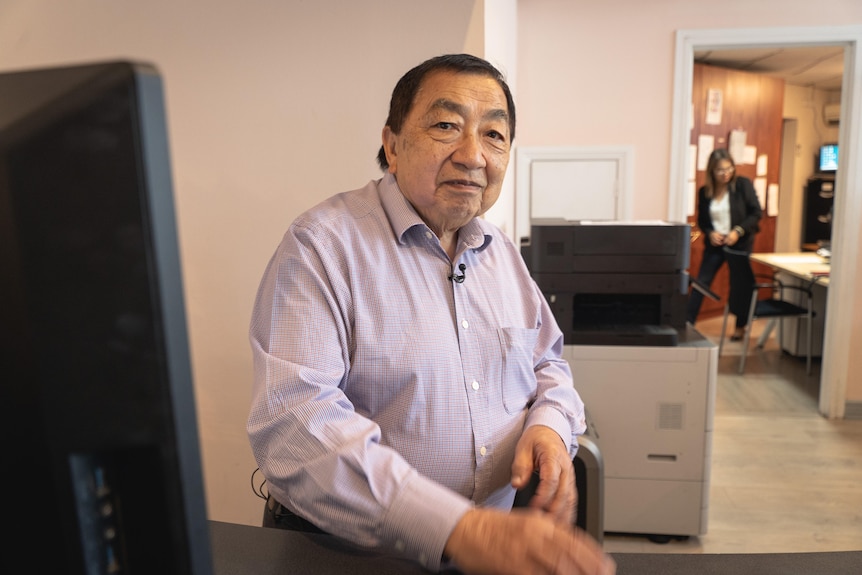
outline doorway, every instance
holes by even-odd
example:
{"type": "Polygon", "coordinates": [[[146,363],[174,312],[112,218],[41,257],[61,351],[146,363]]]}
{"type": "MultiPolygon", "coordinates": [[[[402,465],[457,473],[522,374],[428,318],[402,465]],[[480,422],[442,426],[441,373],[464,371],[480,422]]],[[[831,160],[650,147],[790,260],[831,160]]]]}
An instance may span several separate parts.
{"type": "MultiPolygon", "coordinates": [[[[690,111],[695,50],[790,46],[795,47],[833,45],[845,47],[841,119],[839,142],[842,152],[836,185],[848,192],[837,197],[833,223],[832,268],[827,304],[829,309],[851,309],[853,304],[853,273],[859,236],[857,223],[862,219],[862,130],[860,126],[859,78],[862,77],[862,27],[838,27],[705,30],[681,30],[677,32],[675,60],[673,126],[670,163],[671,167],[668,214],[671,221],[684,221],[688,212],[687,176],[690,170],[689,161],[690,111]]],[[[820,413],[829,418],[844,418],[846,383],[850,354],[849,344],[852,324],[835,320],[837,313],[826,317],[819,403],[820,413]]]]}

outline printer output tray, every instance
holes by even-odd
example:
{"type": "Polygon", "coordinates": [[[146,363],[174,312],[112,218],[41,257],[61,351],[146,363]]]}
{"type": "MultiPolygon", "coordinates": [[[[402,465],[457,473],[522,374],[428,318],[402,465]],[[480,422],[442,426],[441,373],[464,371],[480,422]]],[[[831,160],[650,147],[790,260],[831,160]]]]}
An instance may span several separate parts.
{"type": "Polygon", "coordinates": [[[673,327],[668,325],[634,324],[611,324],[607,325],[575,325],[570,335],[570,340],[565,343],[572,345],[599,345],[606,346],[610,345],[629,346],[677,346],[679,339],[677,330],[673,327]]]}

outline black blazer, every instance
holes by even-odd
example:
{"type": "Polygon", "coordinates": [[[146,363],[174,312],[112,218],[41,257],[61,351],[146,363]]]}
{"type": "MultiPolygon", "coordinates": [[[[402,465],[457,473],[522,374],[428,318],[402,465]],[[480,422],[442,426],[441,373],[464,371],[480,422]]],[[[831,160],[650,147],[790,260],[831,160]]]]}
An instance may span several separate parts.
{"type": "MultiPolygon", "coordinates": [[[[750,253],[753,249],[754,237],[759,230],[759,222],[762,217],[762,209],[751,180],[743,176],[738,176],[729,185],[729,198],[731,221],[731,227],[740,226],[745,232],[733,248],[750,253]]],[[[706,249],[721,249],[711,245],[709,241],[709,235],[714,229],[710,214],[710,207],[711,199],[706,196],[706,186],[702,186],[698,191],[698,205],[697,224],[703,233],[706,249]]]]}

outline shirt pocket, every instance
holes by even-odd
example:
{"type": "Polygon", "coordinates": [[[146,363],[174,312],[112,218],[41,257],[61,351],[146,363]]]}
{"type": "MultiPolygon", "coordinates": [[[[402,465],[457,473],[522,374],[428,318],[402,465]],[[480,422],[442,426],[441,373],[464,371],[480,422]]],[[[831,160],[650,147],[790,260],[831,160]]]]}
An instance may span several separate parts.
{"type": "Polygon", "coordinates": [[[518,413],[528,407],[535,398],[537,387],[533,362],[533,353],[538,337],[538,329],[518,328],[498,328],[502,358],[502,377],[501,386],[503,403],[507,413],[512,414],[518,413]]]}

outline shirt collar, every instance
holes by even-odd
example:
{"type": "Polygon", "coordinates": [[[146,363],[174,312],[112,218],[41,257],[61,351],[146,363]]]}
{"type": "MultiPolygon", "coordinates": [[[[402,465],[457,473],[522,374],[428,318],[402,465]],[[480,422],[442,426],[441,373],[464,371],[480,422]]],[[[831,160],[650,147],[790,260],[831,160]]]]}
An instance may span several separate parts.
{"type": "MultiPolygon", "coordinates": [[[[408,231],[416,227],[431,231],[401,191],[393,174],[387,173],[380,181],[378,188],[382,205],[395,235],[401,244],[406,244],[408,231]]],[[[479,251],[484,250],[491,243],[492,237],[490,225],[481,218],[474,218],[459,230],[459,242],[464,248],[479,251]]]]}

